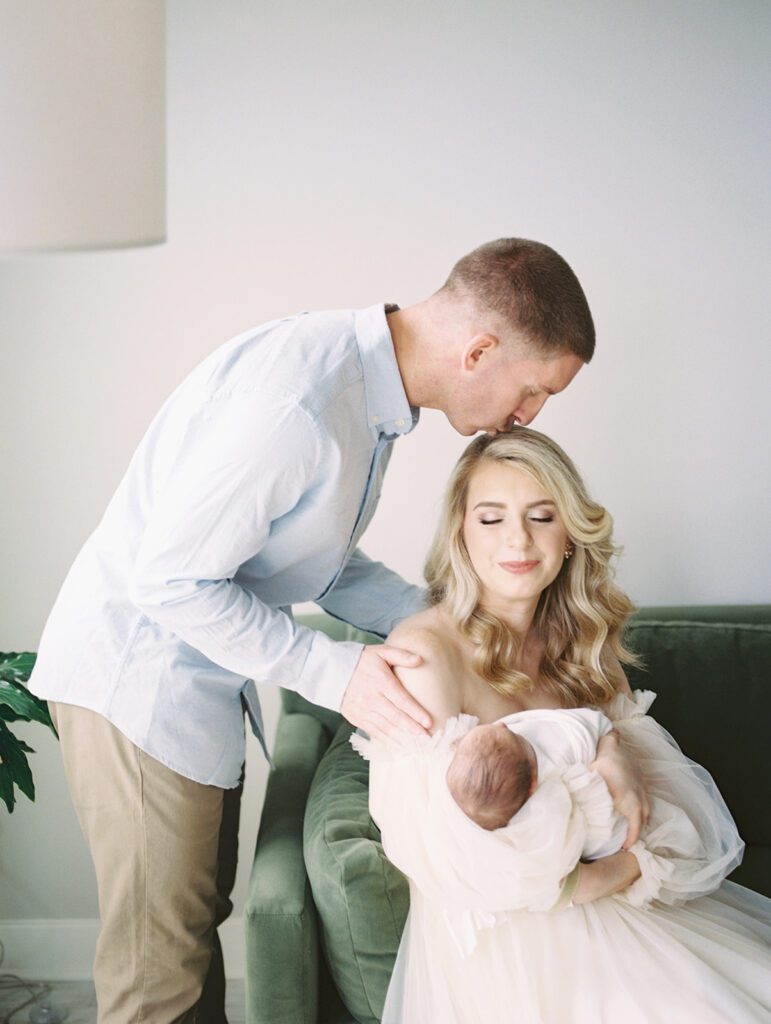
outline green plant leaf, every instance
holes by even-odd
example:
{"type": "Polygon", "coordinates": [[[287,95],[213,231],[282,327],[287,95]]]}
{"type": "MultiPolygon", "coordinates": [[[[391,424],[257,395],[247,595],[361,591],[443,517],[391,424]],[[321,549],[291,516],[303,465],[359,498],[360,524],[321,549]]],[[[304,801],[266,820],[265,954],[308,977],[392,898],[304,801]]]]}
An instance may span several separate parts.
{"type": "Polygon", "coordinates": [[[6,723],[18,721],[36,721],[47,726],[56,734],[46,702],[30,692],[25,685],[35,664],[36,656],[33,652],[19,653],[0,653],[0,797],[11,814],[16,802],[15,786],[32,801],[35,797],[35,788],[27,754],[35,752],[26,742],[17,738],[6,723]]]}
{"type": "Polygon", "coordinates": [[[32,774],[25,751],[21,743],[7,727],[4,723],[0,723],[0,763],[9,769],[12,781],[29,799],[34,801],[35,795],[35,789],[32,774]]]}
{"type": "Polygon", "coordinates": [[[16,713],[6,704],[0,703],[0,719],[10,722],[21,720],[26,720],[24,717],[16,713]]]}
{"type": "Polygon", "coordinates": [[[17,653],[13,652],[0,653],[0,678],[14,679],[23,683],[29,679],[36,660],[36,654],[32,652],[17,653]]]}
{"type": "Polygon", "coordinates": [[[15,802],[15,798],[13,781],[9,767],[3,763],[0,763],[0,797],[5,803],[9,813],[13,812],[15,802]]]}
{"type": "Polygon", "coordinates": [[[0,677],[0,704],[8,706],[21,720],[39,722],[53,729],[53,725],[45,702],[27,690],[22,682],[0,677]]]}

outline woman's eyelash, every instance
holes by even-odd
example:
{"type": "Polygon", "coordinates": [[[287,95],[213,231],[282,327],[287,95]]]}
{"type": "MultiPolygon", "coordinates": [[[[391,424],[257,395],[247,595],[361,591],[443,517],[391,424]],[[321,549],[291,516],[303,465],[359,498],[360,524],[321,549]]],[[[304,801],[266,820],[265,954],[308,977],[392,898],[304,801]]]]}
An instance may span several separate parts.
{"type": "MultiPolygon", "coordinates": [[[[549,523],[554,521],[554,516],[539,517],[530,515],[529,520],[533,522],[544,523],[549,523]]],[[[502,518],[497,518],[495,519],[480,519],[479,521],[481,525],[494,525],[502,522],[502,518]]]]}

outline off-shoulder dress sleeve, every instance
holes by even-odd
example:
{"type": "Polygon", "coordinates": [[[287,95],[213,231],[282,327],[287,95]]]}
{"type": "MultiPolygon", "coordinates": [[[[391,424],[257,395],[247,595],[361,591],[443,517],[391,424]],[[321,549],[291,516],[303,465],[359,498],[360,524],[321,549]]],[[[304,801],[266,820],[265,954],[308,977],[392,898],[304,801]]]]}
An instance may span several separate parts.
{"type": "Polygon", "coordinates": [[[638,858],[642,877],[615,897],[643,907],[654,900],[673,905],[711,893],[741,861],[744,847],[732,817],[710,774],[684,754],[670,734],[647,713],[656,697],[651,691],[635,691],[634,700],[618,694],[606,710],[632,759],[640,766],[651,802],[651,814],[640,840],[629,849],[638,858]]]}

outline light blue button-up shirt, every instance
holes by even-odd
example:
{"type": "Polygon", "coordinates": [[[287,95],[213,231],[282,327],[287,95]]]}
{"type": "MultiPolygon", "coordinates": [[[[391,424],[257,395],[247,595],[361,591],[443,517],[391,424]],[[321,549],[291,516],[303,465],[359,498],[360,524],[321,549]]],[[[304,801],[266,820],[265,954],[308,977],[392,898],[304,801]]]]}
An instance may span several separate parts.
{"type": "Polygon", "coordinates": [[[229,341],[198,366],[164,404],[139,446],[99,526],[78,555],[46,624],[29,688],[39,696],[88,708],[106,717],[137,746],[181,774],[208,785],[236,786],[244,756],[242,695],[255,732],[264,744],[255,680],[295,689],[312,702],[337,710],[361,652],[360,644],[337,643],[292,621],[290,605],[313,599],[334,616],[384,637],[398,621],[423,607],[423,592],[359,551],[356,544],[374,513],[394,439],[414,428],[418,413],[408,405],[382,304],[365,310],[306,313],[265,325],[229,341]]]}

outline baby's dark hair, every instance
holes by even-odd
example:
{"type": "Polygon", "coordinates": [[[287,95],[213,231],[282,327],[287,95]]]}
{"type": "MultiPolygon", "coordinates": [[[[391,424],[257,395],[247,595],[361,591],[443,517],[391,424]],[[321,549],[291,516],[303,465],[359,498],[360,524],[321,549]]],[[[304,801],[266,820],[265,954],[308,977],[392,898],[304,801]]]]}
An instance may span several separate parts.
{"type": "Polygon", "coordinates": [[[459,744],[446,775],[448,787],[456,803],[469,818],[484,829],[491,831],[505,826],[524,804],[530,794],[534,780],[534,771],[522,740],[505,727],[499,730],[484,729],[477,731],[478,727],[467,734],[459,744]]]}

